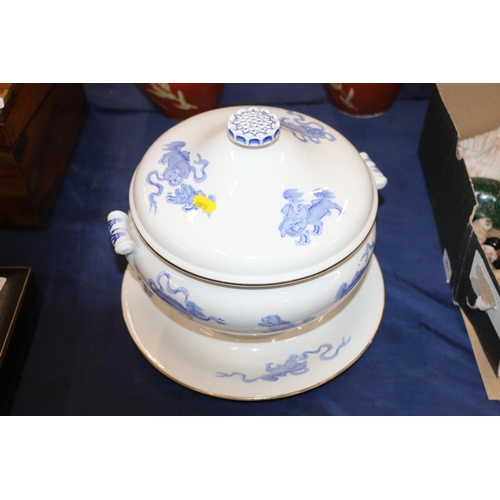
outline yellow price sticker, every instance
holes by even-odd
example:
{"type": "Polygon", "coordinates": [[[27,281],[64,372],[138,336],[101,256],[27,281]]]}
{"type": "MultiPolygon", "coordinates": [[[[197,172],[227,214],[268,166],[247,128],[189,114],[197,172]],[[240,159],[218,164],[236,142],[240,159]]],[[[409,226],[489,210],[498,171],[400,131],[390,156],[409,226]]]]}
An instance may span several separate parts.
{"type": "Polygon", "coordinates": [[[193,204],[204,211],[208,213],[212,213],[216,208],[216,204],[215,202],[200,194],[197,194],[193,200],[193,204]]]}

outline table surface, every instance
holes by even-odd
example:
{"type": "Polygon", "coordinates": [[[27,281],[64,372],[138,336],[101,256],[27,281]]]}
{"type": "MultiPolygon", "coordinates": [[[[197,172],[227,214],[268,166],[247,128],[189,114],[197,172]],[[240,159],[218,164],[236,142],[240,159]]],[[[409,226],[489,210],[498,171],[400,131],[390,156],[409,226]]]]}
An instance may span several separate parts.
{"type": "Polygon", "coordinates": [[[321,84],[226,84],[220,105],[263,104],[288,108],[314,117],[336,128],[361,151],[367,151],[390,181],[381,193],[376,251],[383,273],[386,291],[385,312],[376,337],[364,355],[340,376],[313,390],[282,399],[246,402],[214,398],[181,386],[156,370],[136,348],[127,330],[121,313],[120,290],[126,262],[113,253],[105,218],[112,209],[128,209],[128,186],[135,168],[152,141],[177,122],[160,115],[133,84],[85,84],[90,110],[48,224],[45,230],[0,230],[0,266],[31,266],[37,281],[37,296],[31,312],[31,326],[19,358],[8,403],[8,414],[18,415],[500,415],[500,403],[487,398],[459,309],[453,304],[443,268],[441,250],[417,153],[418,144],[427,107],[428,85],[407,85],[388,113],[373,119],[357,119],[340,114],[329,102],[321,84]]]}

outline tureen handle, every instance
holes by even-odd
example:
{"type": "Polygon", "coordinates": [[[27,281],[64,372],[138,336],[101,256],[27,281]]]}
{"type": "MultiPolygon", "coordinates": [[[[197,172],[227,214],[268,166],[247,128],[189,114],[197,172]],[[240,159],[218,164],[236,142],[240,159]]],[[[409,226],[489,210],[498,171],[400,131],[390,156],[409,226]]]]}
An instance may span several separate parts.
{"type": "Polygon", "coordinates": [[[383,188],[387,185],[388,180],[377,167],[375,163],[371,160],[367,153],[361,151],[360,155],[369,169],[374,179],[377,189],[379,190],[383,188]]]}
{"type": "Polygon", "coordinates": [[[110,213],[107,218],[111,241],[117,254],[126,256],[130,264],[135,268],[132,257],[137,248],[137,246],[130,234],[129,223],[129,219],[126,213],[117,210],[110,213]]]}

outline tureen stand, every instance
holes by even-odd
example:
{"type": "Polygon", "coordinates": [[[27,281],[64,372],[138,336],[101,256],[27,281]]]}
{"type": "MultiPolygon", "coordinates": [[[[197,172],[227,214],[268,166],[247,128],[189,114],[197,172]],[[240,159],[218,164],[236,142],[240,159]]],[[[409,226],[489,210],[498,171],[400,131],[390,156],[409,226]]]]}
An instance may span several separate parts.
{"type": "Polygon", "coordinates": [[[132,339],[140,351],[150,363],[162,373],[176,382],[201,393],[226,399],[247,400],[273,399],[294,395],[317,387],[338,376],[358,360],[370,345],[378,329],[383,313],[385,298],[383,278],[378,261],[374,254],[367,271],[356,291],[340,306],[312,323],[289,331],[263,337],[241,337],[229,335],[199,326],[183,317],[167,306],[155,295],[149,296],[148,290],[133,269],[128,265],[122,284],[122,308],[126,324],[132,339]]]}

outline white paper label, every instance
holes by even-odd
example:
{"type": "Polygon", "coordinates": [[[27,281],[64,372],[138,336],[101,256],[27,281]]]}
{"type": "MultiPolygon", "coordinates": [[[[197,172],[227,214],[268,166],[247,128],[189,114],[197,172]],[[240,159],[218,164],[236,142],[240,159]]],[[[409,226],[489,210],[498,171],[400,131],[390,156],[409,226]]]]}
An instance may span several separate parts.
{"type": "Polygon", "coordinates": [[[447,283],[450,283],[451,278],[452,274],[452,271],[450,262],[446,249],[444,249],[443,256],[443,262],[446,278],[447,283]]]}
{"type": "Polygon", "coordinates": [[[0,291],[1,291],[7,280],[8,279],[4,277],[0,277],[0,291]]]}
{"type": "Polygon", "coordinates": [[[481,310],[485,311],[493,325],[498,336],[500,337],[500,308],[497,306],[500,305],[500,298],[496,290],[495,286],[491,280],[486,268],[484,261],[478,251],[476,251],[474,257],[469,277],[474,289],[476,290],[478,286],[484,288],[482,295],[485,296],[478,296],[478,300],[475,305],[481,310]],[[474,280],[479,280],[476,287],[474,287],[474,280]]]}

